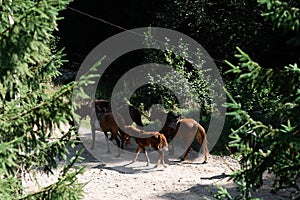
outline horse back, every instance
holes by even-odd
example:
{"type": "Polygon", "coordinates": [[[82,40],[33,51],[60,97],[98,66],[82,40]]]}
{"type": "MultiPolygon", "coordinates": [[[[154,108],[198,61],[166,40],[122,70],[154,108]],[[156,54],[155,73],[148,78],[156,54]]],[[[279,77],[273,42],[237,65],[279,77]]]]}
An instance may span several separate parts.
{"type": "Polygon", "coordinates": [[[125,126],[124,123],[124,121],[122,117],[118,114],[116,114],[116,118],[115,119],[112,113],[105,113],[103,116],[101,122],[100,120],[100,125],[102,129],[104,129],[103,131],[107,130],[108,131],[115,130],[119,130],[119,126],[125,126]],[[118,123],[115,122],[117,121],[118,123]]]}
{"type": "Polygon", "coordinates": [[[135,138],[138,145],[141,146],[146,146],[154,148],[156,150],[160,150],[164,146],[167,151],[168,147],[168,144],[166,138],[163,134],[159,134],[158,137],[154,136],[153,136],[146,138],[139,138],[137,137],[135,138]]]}

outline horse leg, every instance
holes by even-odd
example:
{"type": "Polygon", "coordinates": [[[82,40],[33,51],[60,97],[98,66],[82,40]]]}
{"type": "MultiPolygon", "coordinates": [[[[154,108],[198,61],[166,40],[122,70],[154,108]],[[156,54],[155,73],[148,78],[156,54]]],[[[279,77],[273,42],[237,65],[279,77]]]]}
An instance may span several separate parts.
{"type": "Polygon", "coordinates": [[[160,164],[161,162],[163,166],[166,167],[164,160],[164,154],[162,150],[163,149],[159,149],[158,151],[159,157],[158,155],[158,160],[156,166],[157,168],[160,164]]]}
{"type": "Polygon", "coordinates": [[[174,142],[172,140],[171,145],[171,150],[169,150],[169,154],[170,156],[174,155],[174,142]]]}
{"type": "Polygon", "coordinates": [[[160,165],[161,161],[161,150],[158,150],[158,158],[157,163],[155,167],[158,167],[160,165]]]}
{"type": "Polygon", "coordinates": [[[116,132],[112,132],[113,140],[114,138],[117,144],[118,149],[118,153],[117,157],[120,157],[123,152],[121,148],[120,141],[118,137],[118,133],[116,132]]]}
{"type": "Polygon", "coordinates": [[[160,150],[159,152],[161,157],[161,161],[162,165],[166,168],[166,167],[164,159],[164,154],[163,150],[160,150]]]}
{"type": "Polygon", "coordinates": [[[108,139],[111,141],[113,140],[113,136],[111,135],[112,136],[108,139]]]}
{"type": "Polygon", "coordinates": [[[107,153],[111,153],[110,147],[109,143],[108,136],[107,132],[104,132],[105,136],[105,138],[107,145],[107,153]]]}
{"type": "Polygon", "coordinates": [[[143,147],[143,151],[147,160],[147,165],[145,166],[149,166],[150,162],[150,160],[147,152],[145,148],[146,147],[143,147]]]}
{"type": "Polygon", "coordinates": [[[141,148],[139,145],[136,150],[136,154],[133,160],[133,162],[136,162],[141,149],[141,148]]]}
{"type": "Polygon", "coordinates": [[[191,147],[190,145],[186,151],[183,156],[180,157],[180,161],[184,161],[189,153],[191,149],[191,147]]]}
{"type": "Polygon", "coordinates": [[[121,149],[124,149],[125,135],[125,133],[123,131],[119,130],[121,142],[121,149]]]}
{"type": "Polygon", "coordinates": [[[95,138],[96,126],[95,128],[96,118],[95,120],[92,116],[90,119],[91,130],[92,134],[92,144],[91,148],[93,151],[95,142],[95,138]]]}
{"type": "Polygon", "coordinates": [[[205,153],[204,158],[203,164],[206,164],[208,159],[207,153],[206,155],[205,153]]]}

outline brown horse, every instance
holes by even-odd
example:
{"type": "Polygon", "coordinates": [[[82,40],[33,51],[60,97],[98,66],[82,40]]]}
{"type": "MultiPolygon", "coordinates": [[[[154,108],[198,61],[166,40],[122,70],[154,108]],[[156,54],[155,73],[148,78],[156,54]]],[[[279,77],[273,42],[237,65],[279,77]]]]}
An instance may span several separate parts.
{"type": "MultiPolygon", "coordinates": [[[[101,121],[104,114],[112,112],[111,108],[111,104],[109,101],[100,99],[102,100],[95,100],[89,105],[91,106],[93,110],[89,113],[90,118],[90,122],[92,134],[93,142],[95,139],[95,134],[97,121],[101,121]]],[[[132,106],[127,106],[129,107],[123,106],[117,111],[120,116],[124,116],[123,112],[125,112],[125,107],[130,109],[129,110],[130,116],[133,122],[140,126],[144,126],[143,125],[141,118],[142,113],[143,114],[139,108],[132,106]]],[[[124,119],[123,117],[122,122],[124,124],[129,125],[129,119],[124,119]]],[[[92,148],[93,150],[94,146],[94,141],[93,143],[92,148]]],[[[130,142],[130,140],[126,140],[126,142],[130,142]]],[[[111,136],[110,140],[114,139],[111,136]]]]}
{"type": "Polygon", "coordinates": [[[109,112],[111,110],[110,107],[110,102],[106,100],[100,99],[96,99],[94,100],[89,101],[91,102],[86,102],[86,103],[81,105],[80,108],[76,109],[76,113],[83,119],[87,117],[87,116],[91,116],[93,113],[94,112],[98,113],[99,112],[109,112]]]}
{"type": "MultiPolygon", "coordinates": [[[[197,122],[193,119],[192,119],[186,118],[188,119],[181,119],[177,121],[177,123],[176,128],[165,127],[166,126],[169,126],[166,124],[164,125],[163,131],[168,131],[164,133],[168,139],[172,139],[175,137],[180,139],[184,141],[189,146],[183,155],[180,157],[181,161],[184,161],[189,153],[191,149],[191,144],[195,138],[202,147],[202,149],[204,156],[204,162],[202,163],[206,163],[209,155],[209,151],[207,145],[207,141],[206,132],[204,128],[197,122]]],[[[174,150],[174,145],[172,141],[172,147],[174,150]]]]}
{"type": "Polygon", "coordinates": [[[96,128],[97,127],[99,123],[97,122],[102,118],[103,114],[110,111],[110,102],[106,100],[100,99],[94,99],[96,100],[91,100],[91,101],[81,105],[80,108],[76,109],[75,112],[75,113],[79,115],[80,119],[79,120],[79,125],[81,121],[81,120],[86,118],[88,115],[90,118],[90,123],[92,135],[93,142],[91,148],[94,149],[95,134],[96,128]]]}
{"type": "Polygon", "coordinates": [[[163,146],[165,150],[168,150],[168,144],[165,136],[162,134],[158,132],[148,132],[137,128],[132,126],[125,126],[125,132],[129,135],[135,138],[135,140],[138,145],[137,149],[136,150],[136,154],[133,160],[134,163],[136,161],[141,150],[143,150],[147,160],[147,166],[149,166],[150,160],[148,156],[148,154],[145,148],[147,145],[147,147],[151,147],[157,151],[159,155],[156,167],[160,165],[161,162],[164,167],[166,167],[164,160],[164,154],[162,150],[163,146]]]}
{"type": "MultiPolygon", "coordinates": [[[[112,133],[111,134],[111,140],[113,139],[116,141],[117,145],[119,148],[119,157],[122,152],[122,150],[124,146],[124,142],[127,137],[126,136],[125,132],[120,129],[118,125],[118,124],[122,127],[126,126],[125,125],[124,120],[120,115],[116,113],[115,115],[115,119],[112,113],[104,113],[100,122],[100,126],[105,135],[105,136],[107,143],[107,152],[110,152],[110,150],[108,138],[108,132],[112,133]],[[121,143],[120,141],[121,139],[121,143]]],[[[93,145],[94,147],[95,140],[94,136],[93,139],[93,145]]]]}
{"type": "MultiPolygon", "coordinates": [[[[100,124],[105,113],[111,113],[111,102],[103,99],[96,99],[86,104],[81,106],[82,107],[76,111],[80,115],[81,119],[86,118],[88,115],[90,118],[90,123],[92,135],[92,144],[91,149],[94,149],[95,138],[96,130],[102,126],[98,127],[97,127],[100,121],[100,124]]],[[[140,126],[144,126],[141,119],[141,115],[147,116],[141,112],[139,108],[129,105],[126,104],[121,107],[118,112],[119,116],[118,118],[120,118],[125,110],[125,108],[129,108],[130,118],[131,116],[133,122],[140,126]]],[[[107,132],[111,132],[112,134],[110,140],[114,139],[118,142],[115,138],[115,128],[116,124],[110,120],[102,124],[104,127],[104,129],[113,129],[114,133],[113,133],[109,130],[105,133],[107,137],[107,132]],[[111,124],[109,125],[104,125],[106,124],[111,124]]],[[[122,124],[126,124],[129,125],[127,119],[122,118],[122,124]]],[[[126,144],[127,143],[131,143],[129,139],[125,137],[126,144]]],[[[122,132],[121,137],[124,136],[122,132]]],[[[120,140],[123,141],[123,139],[120,140]]],[[[109,152],[109,147],[108,150],[109,152]]]]}

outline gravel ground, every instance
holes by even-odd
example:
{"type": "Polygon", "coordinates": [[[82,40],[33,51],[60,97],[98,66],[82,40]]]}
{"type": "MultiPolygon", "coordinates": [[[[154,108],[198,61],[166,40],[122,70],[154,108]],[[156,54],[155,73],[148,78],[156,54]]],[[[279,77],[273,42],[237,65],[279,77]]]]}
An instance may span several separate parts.
{"type": "MultiPolygon", "coordinates": [[[[233,196],[237,194],[235,184],[229,179],[228,175],[232,173],[232,169],[239,169],[238,161],[228,156],[215,156],[211,155],[207,164],[202,164],[203,157],[196,152],[192,151],[187,160],[183,162],[179,162],[166,152],[165,153],[166,168],[161,165],[155,168],[155,165],[158,157],[156,151],[150,151],[149,155],[151,162],[149,166],[146,166],[146,162],[144,154],[140,154],[137,162],[133,163],[132,162],[136,145],[133,140],[131,145],[126,146],[123,154],[117,158],[117,151],[114,145],[111,144],[111,153],[107,153],[107,148],[103,133],[98,133],[96,139],[95,150],[89,149],[91,140],[89,136],[80,135],[84,145],[77,145],[75,149],[71,150],[71,156],[76,150],[84,146],[85,150],[83,153],[84,161],[77,165],[85,165],[86,169],[83,175],[78,176],[80,182],[85,183],[84,192],[84,200],[109,200],[116,199],[121,200],[125,199],[136,200],[144,200],[148,199],[157,200],[179,199],[198,200],[207,197],[211,197],[217,192],[217,186],[221,186],[227,189],[233,196]]],[[[288,195],[286,191],[281,191],[276,194],[271,193],[271,186],[273,182],[273,176],[269,174],[265,174],[264,179],[264,185],[258,193],[253,193],[257,197],[262,197],[267,200],[280,199],[288,199],[288,195]]],[[[39,182],[40,187],[45,186],[56,180],[58,172],[58,170],[51,176],[47,176],[43,174],[38,174],[37,179],[39,182]]],[[[27,175],[25,184],[28,188],[28,192],[36,191],[38,188],[37,184],[27,175]]]]}

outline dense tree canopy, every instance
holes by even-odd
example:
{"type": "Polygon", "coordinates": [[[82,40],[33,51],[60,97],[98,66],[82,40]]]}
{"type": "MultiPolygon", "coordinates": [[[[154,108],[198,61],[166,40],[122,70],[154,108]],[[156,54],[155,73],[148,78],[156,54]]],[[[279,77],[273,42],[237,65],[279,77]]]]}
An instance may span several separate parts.
{"type": "MultiPolygon", "coordinates": [[[[209,52],[212,57],[221,61],[225,59],[232,58],[237,46],[243,46],[243,49],[248,52],[251,57],[266,67],[275,68],[279,68],[283,65],[287,65],[291,61],[295,62],[299,61],[299,57],[296,52],[300,51],[298,47],[288,44],[287,41],[295,37],[296,32],[288,32],[284,34],[277,29],[272,30],[273,24],[269,21],[264,19],[261,15],[265,8],[261,6],[257,6],[257,0],[244,0],[240,1],[226,0],[199,0],[177,1],[173,0],[153,1],[138,1],[134,0],[129,2],[109,1],[102,1],[101,6],[96,6],[97,0],[83,1],[75,0],[70,6],[98,18],[128,29],[139,27],[158,26],[174,29],[182,32],[192,37],[196,40],[209,52]]],[[[68,9],[64,12],[65,20],[61,22],[59,34],[62,46],[65,46],[67,50],[74,60],[81,62],[87,53],[98,44],[105,39],[124,30],[68,9]]],[[[300,7],[298,1],[288,0],[289,4],[300,7]]],[[[133,59],[129,58],[121,61],[125,62],[133,59]]],[[[227,67],[221,63],[217,64],[227,67]]]]}

